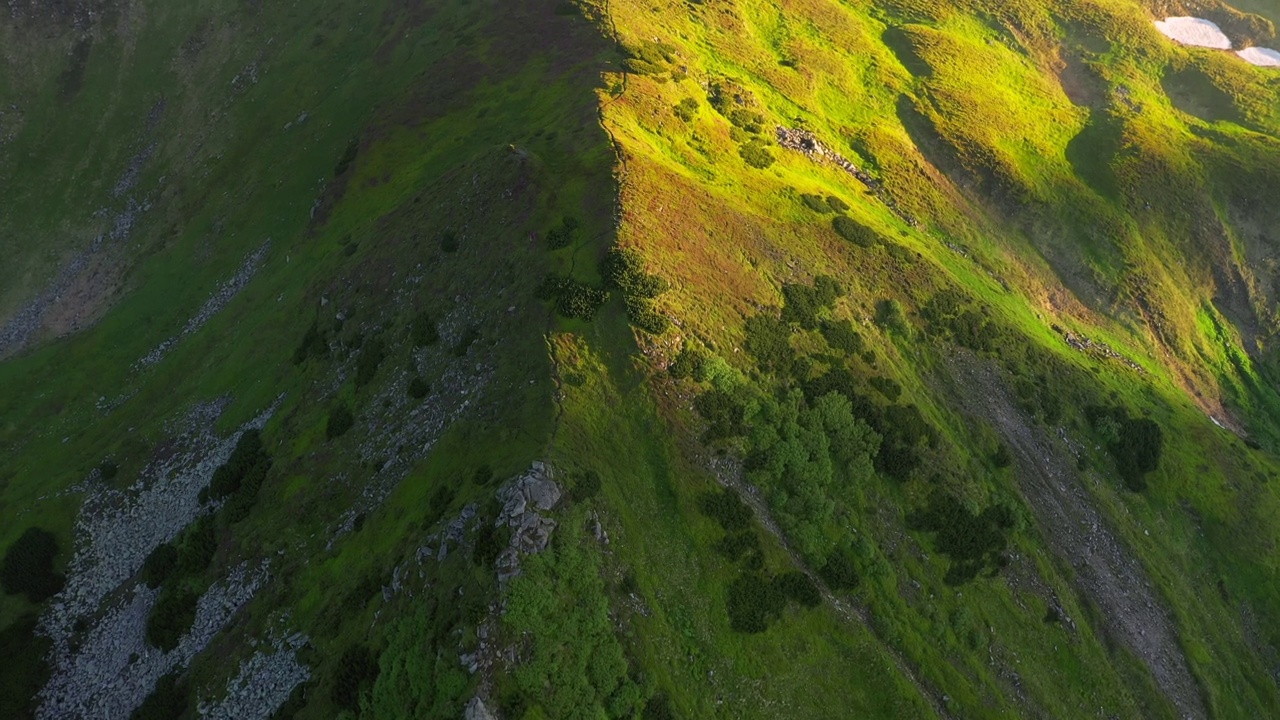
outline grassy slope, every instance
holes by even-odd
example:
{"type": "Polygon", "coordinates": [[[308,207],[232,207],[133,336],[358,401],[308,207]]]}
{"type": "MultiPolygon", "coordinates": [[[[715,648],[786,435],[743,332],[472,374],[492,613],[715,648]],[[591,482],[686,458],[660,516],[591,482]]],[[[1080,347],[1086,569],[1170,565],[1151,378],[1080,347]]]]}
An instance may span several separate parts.
{"type": "MultiPolygon", "coordinates": [[[[640,693],[665,692],[682,716],[826,716],[837,706],[852,715],[920,717],[928,706],[891,659],[901,655],[957,716],[1171,715],[1143,664],[1114,641],[1028,514],[1007,576],[952,589],[927,536],[906,531],[903,516],[930,492],[927,480],[877,480],[850,493],[854,527],[872,540],[865,581],[852,599],[877,619],[869,628],[831,609],[793,610],[763,635],[732,633],[723,610],[733,570],[710,549],[719,533],[694,503],[715,481],[697,444],[691,390],[656,371],[691,336],[764,384],[742,352],[741,320],[757,305],[779,305],[778,284],[831,272],[853,289],[836,311],[856,321],[879,357],[877,373],[894,377],[943,434],[949,487],[976,502],[1018,496],[1016,477],[989,464],[994,432],[974,425],[938,386],[948,373],[945,347],[884,334],[869,323],[881,298],[898,298],[911,315],[941,287],[962,286],[1035,347],[1090,378],[1088,390],[1151,413],[1174,439],[1146,494],[1127,493],[1105,469],[1090,495],[1139,555],[1174,614],[1188,660],[1215,715],[1267,716],[1279,701],[1266,667],[1280,638],[1275,591],[1275,498],[1274,463],[1208,423],[1200,408],[1227,408],[1269,448],[1276,435],[1265,376],[1271,295],[1265,194],[1247,181],[1274,182],[1276,79],[1213,55],[1168,48],[1131,3],[829,2],[614,3],[588,9],[597,26],[556,13],[552,4],[369,7],[331,3],[320,9],[165,8],[140,16],[138,34],[98,30],[80,94],[57,97],[62,45],[28,59],[35,71],[5,79],[41,89],[1,167],[8,204],[0,236],[38,238],[41,254],[5,267],[0,311],[10,310],[94,225],[155,97],[166,97],[158,150],[138,186],[157,201],[126,250],[123,285],[131,290],[95,328],[0,365],[1,401],[0,516],[22,518],[0,532],[1,547],[33,523],[54,529],[68,547],[75,497],[46,498],[113,456],[129,483],[163,435],[162,424],[193,400],[232,395],[224,431],[285,396],[266,434],[277,464],[252,517],[225,531],[221,563],[282,551],[276,583],[194,668],[201,696],[217,692],[244,643],[292,609],[291,625],[311,633],[318,686],[304,715],[332,717],[326,691],[343,648],[357,641],[381,649],[398,633],[468,631],[475,621],[371,597],[438,522],[493,490],[465,482],[483,464],[506,478],[546,452],[565,473],[596,469],[605,481],[601,497],[566,510],[562,522],[603,521],[608,547],[567,535],[602,568],[602,583],[583,586],[618,617],[618,638],[640,693]],[[621,149],[621,244],[635,247],[675,288],[661,300],[683,327],[637,346],[615,301],[592,323],[558,320],[545,346],[546,318],[531,289],[551,266],[595,283],[595,259],[614,240],[612,156],[594,116],[597,101],[621,149]],[[411,469],[380,508],[364,508],[357,497],[380,477],[361,447],[407,411],[408,326],[420,309],[441,317],[446,341],[417,355],[416,370],[436,385],[476,362],[495,371],[471,409],[428,452],[407,451],[411,469]],[[775,147],[774,167],[748,168],[700,82],[730,75],[757,96],[767,124],[803,125],[882,181],[886,195],[921,222],[913,229],[848,176],[775,147]],[[266,237],[273,244],[260,274],[234,302],[153,369],[135,372],[132,363],[176,331],[266,237]],[[689,79],[630,75],[619,98],[593,88],[622,80],[603,32],[610,21],[629,45],[655,37],[676,47],[689,79]],[[797,199],[814,191],[846,198],[853,216],[920,255],[911,263],[847,245],[797,199]],[[1067,349],[1050,323],[1105,341],[1149,370],[1147,376],[1067,349]],[[380,332],[392,349],[373,386],[357,390],[350,380],[358,341],[380,332]],[[574,248],[553,253],[527,239],[569,213],[586,221],[574,248]],[[332,335],[335,357],[294,367],[289,356],[313,320],[332,335]],[[348,437],[325,442],[325,412],[336,401],[353,403],[360,423],[348,437]],[[326,549],[326,536],[349,508],[365,513],[362,528],[326,549]],[[1082,70],[1082,102],[1055,80],[1064,56],[1082,70]],[[1052,595],[1079,625],[1076,634],[1042,620],[1052,595]],[[460,361],[447,347],[473,322],[482,340],[460,361]],[[360,152],[348,175],[332,180],[334,165],[354,136],[360,152]],[[696,98],[701,110],[687,125],[670,111],[681,98],[696,98]],[[259,83],[237,91],[230,80],[256,61],[259,83]],[[463,237],[458,253],[440,252],[439,237],[450,229],[463,237]],[[323,223],[309,222],[316,196],[333,199],[323,223]],[[94,408],[98,396],[130,398],[106,416],[94,408]],[[413,621],[368,627],[379,611],[413,621]],[[561,385],[560,416],[552,416],[553,373],[561,385]],[[194,36],[204,41],[191,61],[179,49],[194,36]],[[352,310],[353,321],[332,323],[329,308],[352,310]],[[1208,123],[1185,109],[1236,119],[1208,123]],[[1160,78],[1186,67],[1176,88],[1160,78]],[[457,489],[441,507],[437,488],[457,489]]],[[[435,593],[488,596],[493,578],[462,563],[442,567],[435,593]]],[[[496,695],[537,717],[538,700],[499,678],[496,695]]],[[[766,534],[767,566],[782,571],[794,561],[766,534]]],[[[30,608],[6,595],[0,625],[30,608]]],[[[1067,432],[1088,442],[1087,427],[1069,415],[1067,432]]],[[[466,695],[436,695],[444,716],[466,695]]]]}

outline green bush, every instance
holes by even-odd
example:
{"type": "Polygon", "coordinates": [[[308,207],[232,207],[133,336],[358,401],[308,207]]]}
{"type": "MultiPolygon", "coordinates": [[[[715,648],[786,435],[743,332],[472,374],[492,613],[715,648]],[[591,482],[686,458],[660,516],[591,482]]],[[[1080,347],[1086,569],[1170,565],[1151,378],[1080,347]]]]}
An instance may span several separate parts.
{"type": "Polygon", "coordinates": [[[147,620],[146,629],[146,638],[151,645],[165,652],[171,651],[177,647],[181,638],[191,627],[195,619],[200,594],[185,586],[165,588],[161,593],[147,620]]]}
{"type": "Polygon", "coordinates": [[[378,369],[385,359],[387,350],[385,342],[380,338],[374,338],[365,345],[357,361],[355,383],[358,388],[368,385],[375,377],[378,369]]]}
{"type": "Polygon", "coordinates": [[[54,571],[54,562],[58,552],[58,545],[55,535],[35,526],[26,530],[7,550],[0,568],[0,585],[8,595],[25,594],[32,603],[39,603],[51,597],[61,590],[65,582],[63,577],[54,571]]]}
{"type": "Polygon", "coordinates": [[[579,222],[576,218],[569,216],[565,216],[560,225],[548,231],[546,235],[546,242],[550,250],[558,250],[569,246],[572,244],[576,231],[579,226],[579,222]]]}
{"type": "Polygon", "coordinates": [[[458,237],[454,231],[445,231],[440,237],[439,242],[442,251],[446,253],[452,253],[457,251],[460,247],[460,242],[458,237]]]}
{"type": "Polygon", "coordinates": [[[686,343],[668,367],[668,372],[674,379],[683,379],[693,377],[697,374],[699,369],[706,360],[706,354],[686,343]]]}
{"type": "Polygon", "coordinates": [[[818,325],[818,313],[832,307],[836,299],[845,293],[843,288],[833,277],[821,275],[815,278],[813,286],[798,284],[784,284],[782,289],[784,304],[781,315],[782,321],[797,324],[806,329],[816,329],[818,325]]]}
{"type": "Polygon", "coordinates": [[[645,705],[641,715],[642,720],[676,720],[676,716],[675,712],[672,708],[670,700],[666,693],[662,692],[658,692],[649,698],[645,705]]]}
{"type": "Polygon", "coordinates": [[[116,463],[110,460],[105,460],[98,465],[99,476],[105,481],[111,481],[117,476],[119,469],[116,463]]]}
{"type": "Polygon", "coordinates": [[[0,632],[0,657],[4,658],[3,672],[0,672],[0,718],[19,720],[35,717],[39,691],[46,685],[50,674],[47,659],[51,643],[47,638],[37,632],[38,618],[34,612],[19,617],[0,632]]]}
{"type": "Polygon", "coordinates": [[[948,584],[960,585],[970,581],[985,569],[995,572],[1007,562],[1003,554],[1007,546],[1009,533],[1016,527],[1016,517],[1012,508],[1004,504],[994,504],[979,512],[974,512],[949,493],[937,491],[931,497],[927,508],[907,516],[908,528],[935,533],[936,545],[939,551],[948,555],[952,562],[945,579],[948,584]]]}
{"type": "Polygon", "coordinates": [[[159,587],[166,581],[175,574],[178,568],[178,549],[171,543],[164,543],[153,550],[148,556],[144,563],[142,577],[147,586],[153,589],[159,587]]]}
{"type": "Polygon", "coordinates": [[[889,378],[874,376],[869,379],[869,384],[890,402],[896,401],[900,396],[902,392],[902,388],[900,384],[889,378]]]}
{"type": "Polygon", "coordinates": [[[786,605],[786,598],[778,585],[755,573],[745,573],[730,584],[728,590],[727,607],[731,629],[745,633],[759,633],[767,629],[769,624],[780,616],[786,605]]]}
{"type": "Polygon", "coordinates": [[[213,559],[217,549],[217,530],[212,516],[205,515],[197,520],[183,532],[179,539],[177,561],[177,567],[180,574],[190,577],[203,573],[213,559]]]}
{"type": "Polygon", "coordinates": [[[753,531],[751,529],[726,534],[722,539],[713,544],[711,548],[731,562],[738,562],[746,558],[748,567],[763,565],[763,553],[758,535],[753,531]]]}
{"type": "Polygon", "coordinates": [[[356,644],[348,647],[340,657],[334,671],[330,694],[330,698],[334,705],[341,709],[355,713],[359,711],[361,696],[368,692],[376,682],[380,669],[376,658],[369,648],[356,644]]]}
{"type": "Polygon", "coordinates": [[[879,326],[892,333],[905,336],[909,335],[911,327],[901,303],[895,299],[885,299],[877,302],[875,320],[879,326]]]}
{"type": "Polygon", "coordinates": [[[317,323],[313,321],[295,351],[292,358],[294,365],[299,365],[313,357],[322,357],[328,353],[328,344],[320,330],[317,323]]]}
{"type": "Polygon", "coordinates": [[[407,393],[410,398],[416,400],[423,400],[430,392],[430,384],[420,376],[415,376],[410,381],[407,388],[407,393]]]}
{"type": "Polygon", "coordinates": [[[747,142],[739,147],[739,154],[746,164],[754,168],[761,169],[765,169],[771,166],[775,161],[775,159],[765,143],[758,139],[747,142]]]}
{"type": "Polygon", "coordinates": [[[628,296],[647,298],[657,297],[669,289],[669,285],[663,278],[649,274],[645,270],[642,256],[635,250],[628,248],[614,248],[607,253],[600,265],[600,271],[605,280],[606,285],[616,289],[628,296]]]}
{"type": "Polygon", "coordinates": [[[714,389],[698,396],[695,400],[695,407],[708,423],[708,427],[704,435],[704,442],[741,435],[745,433],[744,421],[746,408],[741,402],[723,390],[714,389]]]}
{"type": "Polygon", "coordinates": [[[811,210],[821,214],[826,214],[832,212],[832,209],[824,197],[820,195],[802,194],[800,197],[803,204],[811,210]]]}
{"type": "Polygon", "coordinates": [[[811,608],[819,606],[822,601],[822,596],[817,586],[809,576],[803,572],[794,570],[779,575],[775,580],[781,592],[787,599],[795,602],[804,607],[811,608]]]}
{"type": "Polygon", "coordinates": [[[628,297],[625,304],[629,321],[634,326],[652,335],[661,335],[669,329],[671,324],[669,318],[658,312],[652,302],[642,298],[628,297]]]}
{"type": "Polygon", "coordinates": [[[411,332],[413,345],[415,347],[421,347],[431,345],[438,341],[440,337],[436,323],[432,316],[428,313],[422,312],[414,319],[411,332]]]}
{"type": "Polygon", "coordinates": [[[193,697],[190,685],[186,680],[179,679],[177,672],[171,672],[158,680],[155,688],[130,716],[130,720],[175,720],[186,716],[193,709],[193,697]]]}
{"type": "Polygon", "coordinates": [[[819,570],[818,574],[832,591],[843,591],[855,589],[861,581],[852,552],[848,548],[843,547],[835,549],[819,570]]]}
{"type": "Polygon", "coordinates": [[[601,478],[598,472],[594,470],[587,470],[574,474],[572,485],[570,489],[570,497],[575,502],[583,502],[597,496],[602,486],[601,478]]]}
{"type": "Polygon", "coordinates": [[[819,329],[827,343],[832,349],[842,351],[851,355],[855,355],[863,352],[865,346],[863,338],[854,328],[851,322],[845,318],[840,320],[823,320],[819,325],[819,329]]]}
{"type": "Polygon", "coordinates": [[[746,350],[757,362],[763,370],[771,372],[788,373],[795,364],[796,355],[790,344],[791,327],[780,319],[766,314],[759,314],[747,319],[744,328],[746,336],[744,346],[746,350]]]}
{"type": "Polygon", "coordinates": [[[698,497],[698,506],[702,513],[717,521],[726,532],[733,533],[744,531],[750,528],[753,515],[751,508],[743,501],[736,492],[728,489],[706,492],[698,497]]]}
{"type": "Polygon", "coordinates": [[[673,112],[677,118],[687,123],[693,121],[696,116],[699,106],[697,100],[693,98],[684,98],[673,107],[673,112]]]}
{"type": "Polygon", "coordinates": [[[1103,440],[1108,451],[1114,459],[1120,475],[1127,487],[1135,492],[1141,492],[1147,488],[1145,475],[1158,468],[1163,448],[1163,434],[1159,424],[1148,418],[1132,418],[1124,407],[1111,407],[1089,406],[1085,412],[1087,418],[1103,440]]]}
{"type": "Polygon", "coordinates": [[[837,196],[832,195],[826,198],[826,203],[830,210],[836,213],[846,213],[850,208],[850,206],[837,196]]]}
{"type": "Polygon", "coordinates": [[[844,215],[837,215],[832,222],[833,229],[840,237],[861,247],[866,248],[872,247],[880,241],[878,233],[844,215]]]}
{"type": "Polygon", "coordinates": [[[326,425],[326,435],[327,439],[332,440],[337,438],[349,431],[354,424],[354,417],[349,407],[344,404],[340,404],[331,409],[326,425]]]}

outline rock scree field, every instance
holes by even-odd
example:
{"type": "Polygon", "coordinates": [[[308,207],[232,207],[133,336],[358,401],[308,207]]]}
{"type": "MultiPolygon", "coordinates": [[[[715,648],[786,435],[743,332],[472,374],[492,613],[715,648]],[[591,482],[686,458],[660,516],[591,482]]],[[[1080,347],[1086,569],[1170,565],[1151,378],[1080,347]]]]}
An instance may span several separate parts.
{"type": "Polygon", "coordinates": [[[1280,24],[1280,6],[1269,0],[327,0],[312,3],[13,0],[0,9],[0,719],[387,718],[1280,718],[1280,24]]]}

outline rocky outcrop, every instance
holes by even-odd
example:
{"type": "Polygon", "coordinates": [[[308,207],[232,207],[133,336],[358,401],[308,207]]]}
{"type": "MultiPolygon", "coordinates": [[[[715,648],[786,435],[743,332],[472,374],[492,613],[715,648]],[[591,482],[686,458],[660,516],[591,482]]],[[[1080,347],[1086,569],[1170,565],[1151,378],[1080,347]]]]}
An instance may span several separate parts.
{"type": "Polygon", "coordinates": [[[505,526],[511,530],[510,542],[497,559],[498,581],[503,584],[520,573],[519,559],[521,555],[540,552],[546,548],[557,522],[543,514],[557,506],[562,494],[561,488],[552,480],[551,469],[541,462],[534,462],[530,470],[498,491],[498,498],[502,505],[502,510],[496,522],[499,527],[505,526]]]}
{"type": "Polygon", "coordinates": [[[490,711],[482,700],[478,697],[473,697],[466,707],[464,718],[466,720],[496,720],[496,716],[490,711]]]}
{"type": "Polygon", "coordinates": [[[225,695],[220,701],[201,703],[197,709],[200,717],[212,720],[265,720],[285,703],[296,686],[310,678],[310,670],[297,660],[297,651],[307,643],[307,637],[299,633],[284,640],[275,640],[267,651],[258,651],[248,660],[242,663],[237,676],[228,682],[225,695]]]}

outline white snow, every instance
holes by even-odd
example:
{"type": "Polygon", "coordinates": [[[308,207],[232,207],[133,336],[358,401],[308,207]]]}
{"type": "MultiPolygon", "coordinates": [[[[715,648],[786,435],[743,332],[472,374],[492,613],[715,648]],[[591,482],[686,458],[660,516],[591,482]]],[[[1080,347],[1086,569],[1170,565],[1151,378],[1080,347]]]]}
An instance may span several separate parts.
{"type": "Polygon", "coordinates": [[[1269,48],[1250,47],[1238,52],[1237,55],[1246,61],[1254,65],[1268,67],[1280,67],[1280,52],[1269,48]]]}
{"type": "Polygon", "coordinates": [[[1190,17],[1170,17],[1162,21],[1156,21],[1154,24],[1159,31],[1176,42],[1187,45],[1220,49],[1230,49],[1232,45],[1231,40],[1225,35],[1217,24],[1205,19],[1190,17]]]}

